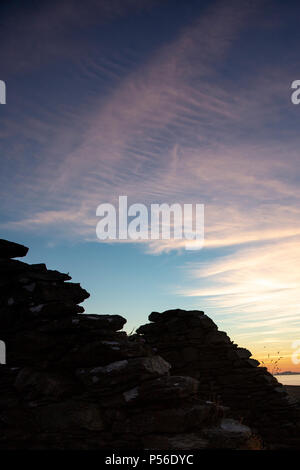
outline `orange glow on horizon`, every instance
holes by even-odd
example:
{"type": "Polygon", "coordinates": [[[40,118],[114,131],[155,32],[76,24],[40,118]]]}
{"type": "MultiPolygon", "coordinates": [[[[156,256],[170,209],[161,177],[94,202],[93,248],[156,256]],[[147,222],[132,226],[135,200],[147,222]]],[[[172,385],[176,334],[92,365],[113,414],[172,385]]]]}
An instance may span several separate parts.
{"type": "Polygon", "coordinates": [[[257,359],[260,363],[260,367],[267,367],[268,371],[273,374],[275,373],[279,373],[287,371],[293,372],[300,373],[300,364],[294,364],[292,360],[292,354],[269,354],[264,353],[256,354],[253,353],[252,358],[257,359]]]}

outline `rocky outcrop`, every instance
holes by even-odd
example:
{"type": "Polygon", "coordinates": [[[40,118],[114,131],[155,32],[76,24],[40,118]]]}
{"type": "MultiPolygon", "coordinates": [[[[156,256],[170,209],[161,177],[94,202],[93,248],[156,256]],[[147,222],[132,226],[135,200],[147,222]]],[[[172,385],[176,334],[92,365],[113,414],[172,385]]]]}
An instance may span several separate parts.
{"type": "Polygon", "coordinates": [[[300,408],[298,402],[289,395],[281,384],[263,367],[259,367],[259,362],[251,358],[251,352],[234,344],[225,332],[219,331],[215,323],[201,311],[168,310],[162,313],[154,312],[149,316],[150,323],[140,327],[137,331],[160,355],[172,365],[171,373],[177,375],[185,375],[199,380],[199,395],[205,400],[213,400],[225,406],[229,406],[235,418],[252,427],[263,439],[266,446],[273,448],[300,448],[300,408]]]}
{"type": "Polygon", "coordinates": [[[0,340],[5,341],[7,354],[6,364],[0,365],[0,449],[129,449],[191,449],[224,448],[245,449],[260,448],[260,441],[252,435],[250,428],[226,416],[228,410],[217,403],[199,398],[199,380],[186,374],[170,374],[170,364],[139,335],[128,336],[122,329],[125,319],[117,315],[93,315],[83,314],[84,308],[78,305],[90,295],[78,284],[70,283],[70,276],[46,268],[45,264],[31,265],[11,258],[26,255],[27,248],[3,240],[0,244],[0,340]]]}

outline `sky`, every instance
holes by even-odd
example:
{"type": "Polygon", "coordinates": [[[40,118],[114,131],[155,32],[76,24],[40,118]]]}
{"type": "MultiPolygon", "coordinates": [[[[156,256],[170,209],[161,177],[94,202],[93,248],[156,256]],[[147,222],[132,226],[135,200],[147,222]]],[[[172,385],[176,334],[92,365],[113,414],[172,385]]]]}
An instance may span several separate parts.
{"type": "Polygon", "coordinates": [[[239,345],[250,349],[255,357],[266,362],[279,358],[282,370],[300,371],[300,364],[292,364],[293,342],[300,340],[300,154],[300,107],[291,103],[291,83],[300,78],[299,48],[300,34],[300,5],[293,1],[265,0],[241,1],[109,0],[53,1],[1,2],[0,78],[6,83],[6,105],[0,105],[1,172],[0,179],[1,205],[0,236],[29,246],[28,263],[45,262],[49,268],[67,272],[92,295],[84,304],[87,313],[121,314],[127,319],[127,332],[145,323],[150,312],[176,308],[203,310],[239,345]],[[134,242],[130,240],[103,243],[96,238],[97,206],[102,203],[116,204],[120,195],[127,195],[129,203],[196,203],[205,205],[205,244],[202,250],[186,251],[177,240],[134,242]]]}

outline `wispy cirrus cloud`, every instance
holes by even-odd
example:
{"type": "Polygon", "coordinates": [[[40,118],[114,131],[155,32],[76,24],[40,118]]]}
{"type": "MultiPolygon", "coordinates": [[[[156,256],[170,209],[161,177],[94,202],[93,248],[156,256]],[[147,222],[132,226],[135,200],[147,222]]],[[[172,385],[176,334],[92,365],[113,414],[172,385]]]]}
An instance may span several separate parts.
{"type": "MultiPolygon", "coordinates": [[[[23,152],[30,135],[44,135],[44,143],[40,143],[38,153],[42,152],[43,159],[37,157],[34,171],[27,171],[22,198],[22,214],[26,213],[24,193],[29,196],[28,209],[32,221],[32,212],[40,213],[42,209],[54,214],[58,204],[62,211],[79,207],[93,208],[115,188],[115,194],[139,194],[146,202],[152,198],[174,193],[184,193],[195,167],[201,180],[209,159],[214,160],[214,164],[210,163],[210,172],[217,164],[219,157],[205,151],[205,147],[212,145],[211,138],[212,131],[220,139],[226,135],[226,125],[239,122],[242,118],[238,103],[231,92],[226,92],[213,82],[217,66],[222,61],[249,14],[249,8],[236,9],[236,2],[218,4],[209,9],[206,14],[179,33],[178,38],[163,46],[141,65],[124,77],[120,83],[105,97],[92,96],[93,105],[88,98],[89,106],[83,105],[82,109],[63,109],[61,115],[44,114],[35,120],[31,118],[29,128],[25,121],[23,152]],[[199,148],[196,156],[190,156],[189,145],[199,148]],[[184,164],[185,168],[181,184],[178,186],[178,177],[184,164]],[[197,87],[192,83],[198,79],[197,87]],[[71,199],[66,193],[72,193],[71,199]]],[[[212,175],[215,183],[217,175],[212,175]]]]}
{"type": "Polygon", "coordinates": [[[235,252],[225,256],[220,255],[217,259],[206,264],[199,262],[190,263],[187,267],[190,277],[190,282],[196,287],[183,289],[181,293],[185,295],[197,298],[213,306],[221,317],[224,325],[229,324],[234,325],[235,335],[239,338],[243,331],[243,341],[249,340],[254,336],[262,345],[270,335],[284,337],[289,345],[295,338],[300,328],[300,275],[297,267],[300,260],[300,238],[299,234],[293,237],[268,242],[264,240],[251,246],[239,247],[235,252]]]}
{"type": "MultiPolygon", "coordinates": [[[[292,60],[282,70],[280,59],[259,63],[245,37],[251,25],[260,23],[261,2],[229,2],[215,2],[193,20],[167,35],[143,56],[135,48],[111,43],[105,46],[99,41],[97,55],[86,31],[129,12],[158,3],[129,1],[91,2],[92,8],[71,10],[71,2],[60,2],[49,12],[40,9],[28,22],[34,31],[19,52],[26,58],[13,64],[6,60],[8,73],[32,72],[48,65],[67,61],[66,74],[72,76],[72,81],[65,81],[57,99],[53,94],[41,106],[39,99],[41,91],[31,91],[30,99],[18,102],[18,117],[10,116],[1,132],[5,145],[4,157],[6,164],[2,177],[2,192],[7,218],[2,227],[21,230],[47,231],[50,237],[71,237],[76,240],[95,240],[96,208],[101,202],[116,202],[119,195],[126,194],[131,202],[205,203],[205,249],[210,255],[206,266],[196,260],[186,267],[193,287],[176,289],[178,293],[210,303],[220,310],[224,323],[227,310],[231,312],[230,322],[236,321],[251,337],[259,326],[266,336],[278,337],[284,314],[290,326],[284,328],[288,336],[298,325],[300,279],[294,268],[299,262],[299,134],[295,126],[296,111],[289,103],[289,79],[297,71],[292,60]],[[43,37],[31,58],[27,52],[41,30],[43,37]],[[72,40],[75,27],[79,28],[86,39],[72,40]],[[73,83],[73,98],[66,102],[62,99],[73,83]],[[238,45],[243,51],[242,55],[236,51],[238,45]],[[224,255],[226,249],[231,250],[228,256],[224,255]]],[[[176,241],[148,241],[145,249],[156,254],[182,248],[183,243],[176,241]]],[[[6,58],[13,48],[13,39],[9,37],[3,46],[6,58]]]]}

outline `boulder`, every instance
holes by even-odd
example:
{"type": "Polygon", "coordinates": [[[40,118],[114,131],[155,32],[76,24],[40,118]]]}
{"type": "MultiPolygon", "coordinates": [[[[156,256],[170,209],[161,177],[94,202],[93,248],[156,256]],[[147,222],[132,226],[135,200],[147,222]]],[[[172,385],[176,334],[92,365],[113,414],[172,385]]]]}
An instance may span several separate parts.
{"type": "MultiPolygon", "coordinates": [[[[230,408],[233,417],[241,420],[260,435],[268,448],[278,448],[284,446],[291,448],[300,447],[300,436],[298,424],[300,420],[300,405],[290,398],[284,389],[270,373],[264,367],[258,367],[260,363],[251,357],[251,352],[234,344],[225,332],[219,331],[214,322],[201,311],[170,310],[160,313],[156,312],[149,315],[150,323],[141,326],[136,332],[172,365],[171,374],[175,375],[193,377],[199,381],[199,396],[205,400],[215,399],[224,406],[230,408]]],[[[220,426],[217,432],[223,434],[224,429],[220,426]]],[[[227,424],[226,432],[231,427],[227,424]]]]}

